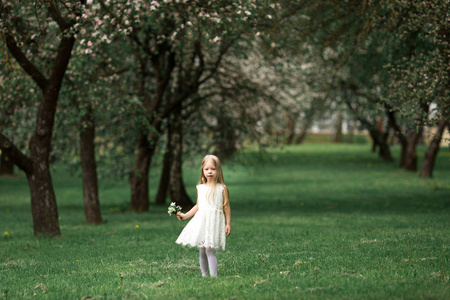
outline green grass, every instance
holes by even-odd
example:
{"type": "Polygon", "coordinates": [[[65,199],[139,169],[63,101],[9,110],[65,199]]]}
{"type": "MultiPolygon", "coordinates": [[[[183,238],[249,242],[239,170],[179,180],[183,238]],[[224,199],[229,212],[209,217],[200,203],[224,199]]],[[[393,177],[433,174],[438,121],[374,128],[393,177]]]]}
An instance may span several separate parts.
{"type": "MultiPolygon", "coordinates": [[[[416,173],[406,173],[394,164],[384,163],[369,151],[369,145],[308,144],[271,150],[261,157],[249,151],[238,155],[235,160],[251,162],[253,166],[224,162],[224,175],[231,194],[232,234],[227,241],[227,251],[218,253],[219,278],[201,278],[197,250],[179,247],[174,242],[185,224],[166,214],[166,207],[152,207],[148,213],[129,213],[129,188],[126,182],[102,181],[100,194],[104,224],[92,227],[85,224],[80,178],[70,178],[62,171],[53,175],[59,209],[62,237],[51,239],[33,237],[28,189],[25,177],[0,178],[0,271],[0,299],[80,299],[89,296],[95,299],[385,299],[450,299],[449,262],[450,250],[450,150],[441,149],[433,179],[419,179],[416,173]]],[[[197,167],[185,169],[184,177],[190,195],[194,197],[199,172],[197,167]]],[[[152,175],[152,200],[156,192],[158,173],[152,175]]],[[[394,148],[394,155],[398,158],[398,148],[394,148]]]]}

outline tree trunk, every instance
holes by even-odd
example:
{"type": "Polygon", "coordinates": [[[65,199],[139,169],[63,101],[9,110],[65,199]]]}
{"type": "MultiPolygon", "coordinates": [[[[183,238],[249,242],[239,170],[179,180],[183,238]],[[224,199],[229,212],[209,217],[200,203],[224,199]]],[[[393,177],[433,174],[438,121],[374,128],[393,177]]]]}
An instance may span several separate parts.
{"type": "Polygon", "coordinates": [[[400,143],[401,147],[400,165],[401,169],[402,167],[403,169],[406,164],[407,150],[408,146],[408,142],[406,138],[401,138],[400,134],[399,136],[398,134],[397,137],[400,143]]]}
{"type": "Polygon", "coordinates": [[[164,159],[162,171],[157,196],[155,202],[156,205],[162,205],[166,204],[167,191],[168,191],[170,176],[170,171],[172,159],[172,154],[169,148],[169,140],[168,138],[166,152],[164,156],[164,159]]]}
{"type": "MultiPolygon", "coordinates": [[[[388,142],[389,130],[386,130],[383,132],[380,122],[377,123],[371,122],[367,119],[361,114],[359,114],[356,108],[352,107],[350,101],[344,100],[350,110],[354,115],[366,128],[368,130],[373,142],[372,147],[372,152],[375,152],[378,145],[379,149],[379,156],[385,161],[389,162],[393,161],[388,142]]],[[[390,126],[391,122],[395,123],[395,115],[388,110],[386,111],[390,114],[389,119],[388,126],[390,126]]]]}
{"type": "Polygon", "coordinates": [[[349,120],[348,119],[347,124],[348,129],[347,127],[348,134],[347,139],[347,143],[351,144],[352,143],[353,143],[355,127],[354,121],[353,120],[349,120]]]}
{"type": "Polygon", "coordinates": [[[342,120],[343,122],[342,113],[340,109],[339,109],[334,128],[335,130],[333,135],[332,142],[337,143],[341,143],[342,141],[342,120]]]}
{"type": "Polygon", "coordinates": [[[170,147],[167,151],[171,151],[172,161],[170,172],[170,180],[169,191],[171,199],[179,205],[185,209],[189,209],[193,207],[193,204],[186,192],[182,177],[182,123],[181,104],[173,112],[169,122],[169,141],[170,147]]]}
{"type": "Polygon", "coordinates": [[[307,134],[307,128],[302,128],[300,132],[297,136],[295,142],[297,144],[301,144],[304,140],[307,134]]]}
{"type": "Polygon", "coordinates": [[[416,172],[418,167],[417,164],[417,145],[422,135],[422,129],[420,129],[419,132],[414,131],[407,134],[407,142],[406,146],[404,150],[402,148],[402,153],[404,156],[401,161],[405,162],[403,166],[406,171],[416,172]]]}
{"type": "Polygon", "coordinates": [[[154,143],[150,143],[148,138],[146,134],[141,131],[139,138],[139,144],[135,164],[131,172],[129,177],[131,192],[131,210],[141,212],[149,210],[149,172],[151,160],[155,149],[154,143]]]}
{"type": "MultiPolygon", "coordinates": [[[[402,130],[396,120],[395,115],[391,107],[385,104],[389,122],[390,126],[394,129],[401,144],[401,153],[400,166],[404,168],[407,171],[417,171],[417,153],[416,148],[418,143],[422,136],[423,131],[423,127],[416,128],[418,127],[414,126],[408,133],[404,134],[402,130]]],[[[421,112],[416,120],[416,123],[423,124],[427,117],[429,112],[429,104],[426,102],[422,102],[421,105],[422,114],[421,112]]]]}
{"type": "Polygon", "coordinates": [[[426,151],[424,160],[421,167],[419,174],[420,177],[432,177],[436,157],[439,150],[441,139],[446,127],[449,125],[449,121],[445,120],[441,120],[438,125],[437,130],[426,151]]]}
{"type": "Polygon", "coordinates": [[[372,139],[373,144],[372,145],[372,149],[373,153],[375,151],[377,146],[379,147],[379,151],[378,153],[381,158],[385,161],[389,162],[393,161],[388,142],[388,134],[379,132],[375,127],[368,131],[372,139]]]}
{"type": "Polygon", "coordinates": [[[227,111],[223,108],[226,106],[225,99],[226,98],[222,98],[219,110],[218,122],[216,132],[214,136],[214,144],[216,145],[215,150],[213,154],[219,157],[223,160],[230,158],[233,154],[237,152],[236,144],[237,138],[235,131],[235,126],[232,125],[233,119],[228,116],[227,111]]]}
{"type": "Polygon", "coordinates": [[[372,143],[371,152],[374,153],[375,153],[378,145],[378,141],[377,143],[376,137],[375,139],[371,134],[372,138],[372,143]]]}
{"type": "Polygon", "coordinates": [[[43,73],[31,62],[10,33],[6,32],[4,36],[8,49],[25,72],[30,76],[43,92],[37,113],[35,131],[29,143],[30,158],[24,155],[7,140],[5,144],[5,137],[0,133],[1,150],[5,150],[5,145],[17,160],[13,162],[25,171],[29,183],[31,200],[34,235],[42,234],[50,236],[56,236],[60,235],[57,206],[49,168],[49,158],[57,103],[63,80],[71,55],[75,40],[68,30],[75,24],[66,22],[53,2],[48,2],[48,10],[61,30],[61,39],[56,56],[51,66],[49,79],[45,77],[43,73]]]}
{"type": "Polygon", "coordinates": [[[58,220],[58,216],[57,205],[48,164],[38,163],[33,164],[34,173],[26,175],[28,180],[30,190],[32,211],[33,224],[34,234],[37,236],[41,234],[52,236],[60,236],[60,230],[58,220]]]}
{"type": "Polygon", "coordinates": [[[33,221],[34,235],[44,234],[51,236],[61,235],[58,220],[58,214],[56,200],[51,178],[49,166],[49,156],[51,149],[51,141],[59,89],[55,89],[53,86],[45,91],[38,112],[35,133],[31,139],[29,145],[31,159],[33,163],[33,172],[27,174],[30,190],[33,221]]]}
{"type": "Polygon", "coordinates": [[[4,151],[0,151],[0,175],[10,175],[10,176],[14,175],[14,164],[12,161],[4,151]]]}
{"type": "Polygon", "coordinates": [[[95,137],[95,125],[93,115],[92,108],[89,104],[86,114],[82,119],[80,133],[80,151],[82,171],[84,204],[86,220],[87,224],[100,224],[102,221],[99,203],[97,173],[96,167],[94,139],[95,137]]]}
{"type": "Polygon", "coordinates": [[[288,113],[288,119],[285,131],[287,135],[286,139],[286,143],[287,145],[291,145],[293,142],[295,134],[296,117],[295,117],[293,113],[288,113]]]}
{"type": "MultiPolygon", "coordinates": [[[[393,159],[390,151],[390,147],[387,141],[387,136],[382,138],[382,143],[379,143],[379,156],[385,161],[389,162],[393,161],[393,159]]],[[[384,134],[383,135],[384,137],[384,134]]]]}
{"type": "Polygon", "coordinates": [[[302,119],[300,131],[295,140],[296,145],[297,144],[301,144],[304,140],[307,134],[308,129],[309,129],[314,118],[316,113],[316,108],[312,107],[307,110],[306,110],[302,119]]]}

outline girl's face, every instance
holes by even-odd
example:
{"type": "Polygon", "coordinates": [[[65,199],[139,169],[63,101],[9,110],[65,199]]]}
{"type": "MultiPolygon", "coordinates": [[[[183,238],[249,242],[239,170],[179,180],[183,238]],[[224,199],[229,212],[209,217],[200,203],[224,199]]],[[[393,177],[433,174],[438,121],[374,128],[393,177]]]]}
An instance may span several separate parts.
{"type": "Polygon", "coordinates": [[[207,180],[207,182],[209,182],[214,181],[214,180],[216,176],[216,168],[214,163],[212,160],[208,160],[210,161],[207,161],[203,168],[203,173],[207,180]]]}

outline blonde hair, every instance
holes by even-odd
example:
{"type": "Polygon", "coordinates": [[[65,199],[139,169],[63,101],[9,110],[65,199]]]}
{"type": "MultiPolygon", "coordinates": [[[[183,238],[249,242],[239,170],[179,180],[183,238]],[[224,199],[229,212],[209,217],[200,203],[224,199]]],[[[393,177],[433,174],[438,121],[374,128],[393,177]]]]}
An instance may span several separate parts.
{"type": "Polygon", "coordinates": [[[224,181],[223,174],[221,166],[221,163],[218,157],[210,154],[205,156],[202,161],[200,173],[200,179],[199,184],[205,184],[207,183],[207,179],[204,174],[203,169],[206,164],[211,161],[214,165],[216,169],[216,175],[213,179],[213,182],[210,182],[212,185],[207,194],[207,199],[208,199],[213,195],[214,195],[216,190],[216,186],[219,182],[224,188],[224,190],[227,194],[226,200],[224,197],[224,199],[223,208],[227,208],[229,205],[228,189],[227,188],[224,181]]]}

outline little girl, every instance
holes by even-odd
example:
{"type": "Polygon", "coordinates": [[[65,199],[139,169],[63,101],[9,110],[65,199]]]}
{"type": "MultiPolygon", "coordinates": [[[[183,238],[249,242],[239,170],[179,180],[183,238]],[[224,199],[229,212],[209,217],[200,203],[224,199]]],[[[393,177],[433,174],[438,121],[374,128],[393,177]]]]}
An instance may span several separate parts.
{"type": "Polygon", "coordinates": [[[231,218],[231,212],[229,202],[229,193],[224,181],[220,161],[215,155],[208,155],[203,158],[201,169],[200,183],[196,186],[197,190],[197,204],[186,214],[179,212],[176,217],[180,220],[184,220],[194,216],[192,220],[186,225],[176,241],[176,243],[185,246],[198,247],[200,255],[199,258],[202,275],[204,277],[208,275],[208,267],[210,276],[217,277],[217,259],[215,255],[215,250],[225,251],[225,236],[229,236],[231,232],[230,220],[231,218]]]}

